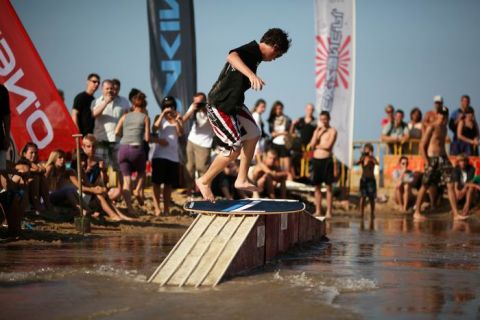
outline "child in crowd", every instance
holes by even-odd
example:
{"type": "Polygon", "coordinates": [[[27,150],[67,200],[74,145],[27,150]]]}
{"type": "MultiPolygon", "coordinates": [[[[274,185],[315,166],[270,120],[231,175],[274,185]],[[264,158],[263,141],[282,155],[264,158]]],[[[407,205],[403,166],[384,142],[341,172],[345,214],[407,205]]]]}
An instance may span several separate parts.
{"type": "Polygon", "coordinates": [[[25,198],[25,200],[29,200],[30,205],[31,205],[37,214],[42,211],[50,209],[49,195],[48,190],[48,184],[44,174],[46,170],[44,164],[38,161],[38,146],[32,142],[28,142],[23,148],[21,152],[21,159],[29,163],[32,182],[29,184],[28,191],[28,197],[25,198]],[[43,201],[44,207],[42,207],[42,199],[43,201]]]}
{"type": "Polygon", "coordinates": [[[179,167],[178,138],[184,134],[183,124],[181,115],[176,110],[177,106],[176,101],[173,97],[168,96],[163,99],[161,107],[162,112],[158,118],[154,121],[153,127],[154,135],[158,130],[158,134],[151,139],[158,144],[153,150],[152,159],[152,171],[153,197],[156,217],[162,214],[160,207],[160,188],[163,183],[163,214],[169,214],[172,187],[178,186],[179,178],[179,167]]]}
{"type": "Polygon", "coordinates": [[[370,217],[373,219],[375,215],[376,184],[374,173],[375,165],[378,165],[378,161],[373,155],[374,149],[372,144],[368,143],[364,145],[364,147],[362,155],[356,163],[357,165],[361,165],[362,169],[362,174],[360,182],[360,191],[361,195],[360,200],[360,208],[362,219],[364,215],[365,203],[366,199],[368,198],[370,203],[370,217]]]}
{"type": "Polygon", "coordinates": [[[414,176],[412,171],[408,169],[408,158],[405,156],[401,156],[399,160],[398,167],[393,171],[392,176],[393,180],[395,184],[395,202],[404,212],[408,211],[409,206],[413,199],[412,184],[414,180],[414,176]]]}

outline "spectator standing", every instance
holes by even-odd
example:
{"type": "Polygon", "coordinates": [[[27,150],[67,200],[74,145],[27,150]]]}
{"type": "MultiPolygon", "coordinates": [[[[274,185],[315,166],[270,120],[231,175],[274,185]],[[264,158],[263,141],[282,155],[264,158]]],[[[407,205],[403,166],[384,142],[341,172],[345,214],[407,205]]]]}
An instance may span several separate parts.
{"type": "Polygon", "coordinates": [[[202,176],[207,170],[210,163],[210,158],[213,140],[213,131],[208,119],[206,107],[206,96],[202,91],[193,96],[193,102],[183,117],[182,121],[184,123],[193,118],[191,129],[188,135],[186,150],[187,156],[187,161],[186,168],[188,175],[188,191],[190,195],[194,189],[195,173],[198,172],[198,176],[202,176]]]}
{"type": "Polygon", "coordinates": [[[256,146],[255,153],[255,159],[256,163],[261,162],[261,157],[265,150],[268,136],[265,130],[264,123],[261,115],[265,112],[266,108],[266,101],[263,99],[258,99],[255,104],[251,111],[252,117],[254,119],[257,126],[261,131],[261,135],[259,140],[256,146]]]}
{"type": "Polygon", "coordinates": [[[360,207],[361,217],[364,218],[364,211],[367,197],[369,199],[370,205],[370,219],[373,219],[375,215],[376,186],[376,181],[375,177],[374,172],[375,165],[378,165],[378,161],[373,155],[374,149],[372,144],[366,143],[362,155],[356,164],[361,165],[362,169],[362,175],[360,181],[360,207]]]}
{"type": "Polygon", "coordinates": [[[315,187],[315,198],[316,216],[321,216],[321,208],[322,198],[321,189],[322,183],[325,183],[327,192],[326,193],[327,207],[326,218],[332,218],[332,205],[333,201],[332,186],[336,174],[332,150],[336,141],[337,133],[336,129],[330,126],[330,115],[328,111],[322,111],[320,114],[320,126],[315,131],[310,142],[310,145],[313,150],[313,157],[311,160],[312,170],[312,183],[315,187]]]}
{"type": "Polygon", "coordinates": [[[91,106],[94,99],[94,94],[97,90],[99,86],[100,82],[100,77],[97,73],[92,73],[88,75],[86,85],[86,90],[76,95],[73,102],[72,115],[73,121],[82,135],[93,133],[95,120],[92,114],[91,106]]]}
{"type": "Polygon", "coordinates": [[[271,146],[277,153],[279,157],[280,161],[280,167],[288,172],[289,172],[289,179],[293,178],[291,167],[291,162],[289,149],[289,145],[287,149],[287,144],[289,144],[289,131],[291,124],[291,119],[284,114],[284,106],[281,101],[277,101],[273,103],[269,118],[268,119],[270,134],[272,138],[272,142],[271,146]]]}
{"type": "Polygon", "coordinates": [[[121,83],[119,79],[114,78],[112,81],[114,93],[115,96],[118,101],[118,105],[122,106],[123,107],[128,110],[129,109],[131,105],[130,100],[125,97],[120,95],[121,85],[121,83]]]}
{"type": "Polygon", "coordinates": [[[410,113],[410,121],[407,126],[408,127],[409,145],[409,154],[418,154],[419,150],[419,144],[421,139],[422,131],[422,112],[418,107],[414,107],[410,113]]]}
{"type": "Polygon", "coordinates": [[[473,108],[469,106],[465,110],[461,119],[458,123],[456,135],[456,141],[452,142],[453,147],[450,148],[457,154],[465,154],[468,156],[478,156],[479,133],[479,129],[475,117],[473,108]]]}
{"type": "Polygon", "coordinates": [[[392,123],[393,123],[394,119],[394,114],[395,110],[393,106],[394,105],[388,104],[385,108],[385,112],[386,116],[383,118],[381,122],[381,126],[382,128],[386,126],[387,124],[392,123]]]}
{"type": "Polygon", "coordinates": [[[7,184],[6,169],[6,159],[7,151],[9,147],[10,143],[10,104],[9,93],[6,87],[2,84],[0,84],[0,174],[1,178],[0,185],[0,189],[5,189],[7,184]]]}
{"type": "Polygon", "coordinates": [[[430,199],[432,206],[435,202],[435,194],[436,188],[440,185],[447,185],[448,197],[453,214],[454,219],[461,219],[464,217],[458,213],[456,199],[453,182],[452,175],[453,168],[447,156],[445,145],[448,131],[447,126],[449,113],[448,109],[444,106],[437,111],[436,118],[434,122],[427,126],[422,138],[420,145],[420,152],[425,164],[425,171],[422,180],[422,185],[418,193],[415,207],[414,220],[423,220],[427,218],[421,214],[421,205],[426,191],[429,190],[430,199]]]}
{"type": "Polygon", "coordinates": [[[387,124],[383,128],[381,139],[383,143],[384,142],[388,144],[390,154],[395,154],[395,150],[397,153],[404,153],[406,150],[404,143],[408,140],[409,136],[408,128],[407,124],[403,121],[404,117],[404,112],[398,108],[396,112],[395,111],[394,121],[387,124]],[[398,147],[401,150],[398,152],[398,147]]]}
{"type": "Polygon", "coordinates": [[[453,135],[453,139],[450,145],[450,155],[456,155],[462,153],[462,151],[458,149],[461,144],[457,134],[458,130],[458,126],[460,122],[465,118],[465,114],[467,110],[470,106],[470,97],[467,95],[463,95],[460,100],[460,108],[453,111],[449,119],[448,126],[451,131],[452,131],[453,135]]]}
{"type": "Polygon", "coordinates": [[[154,132],[159,134],[151,139],[158,144],[153,150],[152,159],[152,172],[153,196],[155,211],[155,215],[158,216],[162,214],[160,207],[160,196],[161,186],[163,183],[163,214],[169,214],[172,187],[177,187],[179,180],[179,149],[178,138],[184,134],[182,118],[180,114],[176,111],[177,106],[174,97],[168,96],[163,99],[161,107],[162,112],[153,124],[154,132]]]}
{"type": "Polygon", "coordinates": [[[399,160],[398,167],[393,171],[392,176],[395,186],[395,203],[406,213],[413,198],[412,189],[412,184],[414,180],[413,172],[408,169],[409,162],[407,157],[403,156],[399,160]]]}
{"type": "Polygon", "coordinates": [[[143,203],[143,186],[145,178],[145,173],[147,156],[144,147],[144,141],[150,141],[150,120],[145,111],[147,104],[145,93],[139,92],[132,97],[132,111],[123,115],[120,119],[115,130],[116,135],[121,137],[118,155],[119,166],[123,177],[123,196],[127,205],[128,212],[133,213],[131,197],[132,190],[131,181],[131,176],[133,172],[137,172],[137,183],[140,187],[140,194],[137,194],[137,197],[141,198],[140,203],[143,203]]]}
{"type": "Polygon", "coordinates": [[[107,166],[111,166],[115,171],[119,170],[117,158],[119,138],[115,135],[115,129],[119,120],[123,114],[127,112],[129,108],[117,95],[111,80],[104,80],[102,84],[102,96],[95,101],[92,110],[92,114],[95,119],[94,134],[97,140],[96,151],[96,156],[105,161],[107,166]]]}
{"type": "Polygon", "coordinates": [[[307,145],[309,144],[314,133],[317,127],[317,123],[314,121],[316,120],[314,116],[315,108],[313,104],[310,103],[305,106],[305,116],[293,121],[290,131],[293,135],[296,129],[299,132],[302,149],[306,149],[307,145]]]}

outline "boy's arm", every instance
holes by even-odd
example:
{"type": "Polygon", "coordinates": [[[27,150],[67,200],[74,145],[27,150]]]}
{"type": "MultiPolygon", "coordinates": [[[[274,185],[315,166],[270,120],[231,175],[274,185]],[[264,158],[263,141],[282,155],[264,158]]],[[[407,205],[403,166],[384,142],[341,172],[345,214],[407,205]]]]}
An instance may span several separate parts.
{"type": "Polygon", "coordinates": [[[264,81],[255,74],[243,61],[240,56],[237,52],[233,52],[228,55],[227,59],[228,63],[237,70],[239,71],[248,78],[251,84],[251,88],[254,90],[262,90],[263,86],[265,85],[264,81]]]}

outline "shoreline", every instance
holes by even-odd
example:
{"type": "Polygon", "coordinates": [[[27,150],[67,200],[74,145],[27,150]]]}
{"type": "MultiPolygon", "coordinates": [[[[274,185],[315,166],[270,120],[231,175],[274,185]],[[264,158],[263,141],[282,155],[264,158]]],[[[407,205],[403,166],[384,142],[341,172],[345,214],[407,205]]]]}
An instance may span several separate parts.
{"type": "MultiPolygon", "coordinates": [[[[179,190],[172,193],[174,203],[169,216],[154,216],[150,191],[146,193],[145,203],[141,208],[136,202],[133,207],[140,213],[136,221],[109,222],[103,219],[91,218],[91,232],[84,235],[76,231],[73,221],[60,221],[31,213],[27,214],[24,219],[22,235],[19,239],[6,238],[6,227],[2,226],[0,230],[0,244],[24,246],[29,245],[42,245],[72,243],[103,238],[112,236],[131,235],[150,233],[165,232],[169,230],[182,229],[186,230],[194,220],[194,216],[183,210],[183,206],[187,199],[179,190]]],[[[333,218],[328,221],[348,220],[360,220],[361,218],[358,208],[358,196],[352,194],[348,200],[336,200],[333,204],[333,218]]],[[[388,219],[413,219],[412,209],[407,213],[399,211],[388,197],[383,196],[388,193],[388,189],[379,189],[379,195],[384,197],[386,202],[376,201],[375,218],[388,219]]],[[[430,219],[450,219],[451,212],[448,202],[444,199],[441,206],[433,210],[425,211],[426,216],[430,219]]],[[[292,191],[289,198],[295,199],[305,202],[307,212],[314,212],[313,196],[308,193],[292,191]]],[[[472,213],[472,219],[478,218],[480,211],[477,207],[472,213]]],[[[370,220],[370,214],[367,206],[364,216],[364,220],[370,220]]],[[[124,209],[122,204],[119,209],[124,209]]],[[[57,214],[57,219],[62,217],[57,214]]]]}

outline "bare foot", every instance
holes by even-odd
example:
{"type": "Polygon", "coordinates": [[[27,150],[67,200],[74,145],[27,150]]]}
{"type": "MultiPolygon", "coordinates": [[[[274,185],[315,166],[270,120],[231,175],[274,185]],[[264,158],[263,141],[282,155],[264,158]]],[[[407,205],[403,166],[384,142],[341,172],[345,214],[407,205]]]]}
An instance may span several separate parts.
{"type": "Polygon", "coordinates": [[[259,192],[260,190],[260,188],[255,185],[248,182],[249,181],[241,182],[237,180],[236,179],[234,186],[237,189],[245,191],[255,192],[259,192]]]}
{"type": "Polygon", "coordinates": [[[413,219],[416,221],[426,221],[427,219],[427,217],[426,217],[420,213],[416,212],[415,212],[413,216],[413,219]]]}
{"type": "Polygon", "coordinates": [[[155,208],[154,214],[156,217],[161,216],[162,212],[159,208],[158,210],[156,209],[155,208]]]}
{"type": "Polygon", "coordinates": [[[457,213],[453,213],[453,216],[454,220],[465,220],[469,218],[471,216],[467,215],[462,215],[457,213]]]}
{"type": "Polygon", "coordinates": [[[332,217],[332,213],[331,212],[327,212],[325,216],[326,219],[331,219],[332,217]]]}
{"type": "Polygon", "coordinates": [[[215,198],[212,192],[210,185],[206,184],[204,184],[202,180],[201,179],[197,179],[195,182],[204,199],[213,203],[215,202],[215,198]]]}

